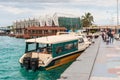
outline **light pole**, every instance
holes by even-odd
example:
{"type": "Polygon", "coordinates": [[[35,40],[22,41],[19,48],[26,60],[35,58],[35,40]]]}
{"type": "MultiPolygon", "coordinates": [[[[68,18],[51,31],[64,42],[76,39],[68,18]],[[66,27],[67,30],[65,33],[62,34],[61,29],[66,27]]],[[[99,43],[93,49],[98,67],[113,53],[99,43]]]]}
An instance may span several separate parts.
{"type": "Polygon", "coordinates": [[[117,1],[117,26],[115,27],[116,33],[118,33],[117,29],[119,24],[119,13],[118,8],[119,10],[118,4],[118,0],[117,1]]]}

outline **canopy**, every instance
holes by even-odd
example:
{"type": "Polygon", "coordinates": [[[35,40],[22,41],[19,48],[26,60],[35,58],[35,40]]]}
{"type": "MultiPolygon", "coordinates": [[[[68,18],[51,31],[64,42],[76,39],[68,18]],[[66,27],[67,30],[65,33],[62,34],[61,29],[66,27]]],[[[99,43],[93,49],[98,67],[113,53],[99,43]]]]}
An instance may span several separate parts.
{"type": "Polygon", "coordinates": [[[73,35],[66,34],[64,35],[60,35],[50,36],[37,38],[31,39],[27,39],[26,42],[32,42],[46,44],[52,44],[64,42],[75,40],[79,40],[78,39],[77,37],[73,35]]]}

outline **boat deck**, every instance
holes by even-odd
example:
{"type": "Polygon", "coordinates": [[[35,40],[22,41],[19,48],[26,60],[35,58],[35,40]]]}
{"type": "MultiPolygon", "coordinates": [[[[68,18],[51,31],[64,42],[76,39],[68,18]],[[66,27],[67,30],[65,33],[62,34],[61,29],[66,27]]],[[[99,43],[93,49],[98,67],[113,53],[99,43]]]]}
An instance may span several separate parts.
{"type": "Polygon", "coordinates": [[[106,45],[106,43],[102,41],[101,37],[97,38],[99,39],[96,39],[94,44],[93,44],[81,54],[82,55],[78,57],[76,61],[71,64],[62,74],[59,80],[120,80],[120,41],[115,41],[113,42],[115,43],[106,45]]]}

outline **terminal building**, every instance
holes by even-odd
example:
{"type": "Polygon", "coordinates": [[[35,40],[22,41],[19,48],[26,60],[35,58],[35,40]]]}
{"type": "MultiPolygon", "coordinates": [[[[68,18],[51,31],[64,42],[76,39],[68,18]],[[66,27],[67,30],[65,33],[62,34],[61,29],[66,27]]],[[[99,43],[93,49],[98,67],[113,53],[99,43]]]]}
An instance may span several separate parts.
{"type": "Polygon", "coordinates": [[[81,28],[80,19],[81,18],[72,15],[64,14],[59,14],[55,13],[52,17],[48,15],[37,18],[31,18],[17,21],[13,22],[13,32],[15,36],[16,37],[27,38],[38,37],[45,36],[56,35],[56,33],[62,31],[62,32],[65,31],[73,29],[79,29],[81,28]]]}

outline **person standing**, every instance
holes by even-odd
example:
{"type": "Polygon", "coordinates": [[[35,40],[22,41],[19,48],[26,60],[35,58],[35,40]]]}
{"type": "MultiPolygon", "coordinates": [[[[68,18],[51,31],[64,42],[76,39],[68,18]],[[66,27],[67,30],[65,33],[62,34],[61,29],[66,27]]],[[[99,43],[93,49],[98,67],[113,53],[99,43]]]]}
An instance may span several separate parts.
{"type": "Polygon", "coordinates": [[[113,29],[110,34],[110,43],[113,43],[114,41],[114,35],[115,33],[113,29]]]}
{"type": "Polygon", "coordinates": [[[92,37],[92,43],[95,43],[95,36],[93,32],[92,37]]]}
{"type": "Polygon", "coordinates": [[[102,35],[101,35],[104,42],[105,38],[104,40],[105,32],[102,32],[102,35]]]}

